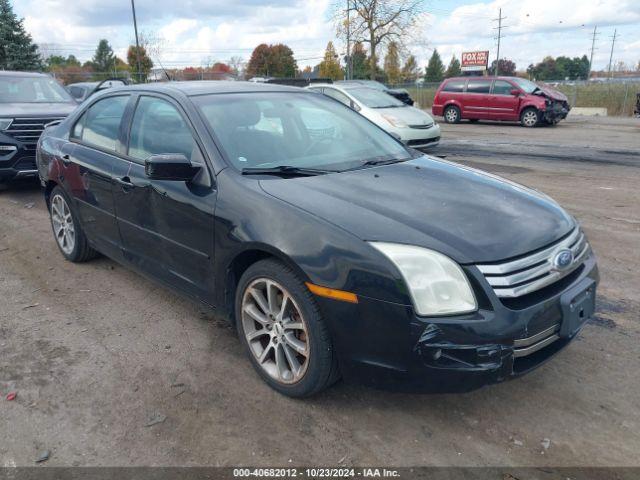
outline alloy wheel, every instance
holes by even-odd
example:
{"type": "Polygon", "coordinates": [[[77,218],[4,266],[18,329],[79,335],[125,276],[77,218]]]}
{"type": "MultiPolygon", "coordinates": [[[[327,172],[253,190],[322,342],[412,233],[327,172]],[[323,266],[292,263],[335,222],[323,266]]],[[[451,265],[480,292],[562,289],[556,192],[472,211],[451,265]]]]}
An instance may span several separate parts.
{"type": "Polygon", "coordinates": [[[531,127],[537,124],[538,120],[538,116],[536,112],[532,110],[528,110],[530,111],[525,112],[523,116],[523,122],[527,127],[531,127]]]}
{"type": "Polygon", "coordinates": [[[260,278],[251,282],[245,290],[242,301],[242,326],[246,341],[260,368],[278,382],[286,384],[297,383],[304,375],[308,366],[310,355],[310,345],[306,322],[300,309],[291,295],[283,286],[271,279],[260,278]]]}
{"type": "Polygon", "coordinates": [[[51,216],[55,238],[62,251],[67,255],[71,255],[75,246],[76,238],[75,229],[71,212],[67,203],[62,195],[56,194],[51,201],[51,216]]]}
{"type": "Polygon", "coordinates": [[[445,114],[446,116],[446,120],[451,123],[457,122],[456,121],[458,116],[457,111],[453,108],[448,108],[445,114]]]}

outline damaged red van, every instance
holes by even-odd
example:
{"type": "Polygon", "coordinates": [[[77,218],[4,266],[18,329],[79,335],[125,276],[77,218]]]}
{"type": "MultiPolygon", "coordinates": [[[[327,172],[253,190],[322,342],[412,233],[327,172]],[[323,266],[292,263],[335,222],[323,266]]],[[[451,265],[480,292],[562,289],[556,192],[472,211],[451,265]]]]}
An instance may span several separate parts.
{"type": "Polygon", "coordinates": [[[431,112],[437,116],[443,116],[446,123],[458,123],[462,119],[475,120],[519,121],[523,127],[534,127],[542,123],[553,125],[566,117],[570,109],[567,96],[558,91],[546,86],[542,86],[526,79],[515,77],[458,77],[444,80],[436,92],[431,112]]]}

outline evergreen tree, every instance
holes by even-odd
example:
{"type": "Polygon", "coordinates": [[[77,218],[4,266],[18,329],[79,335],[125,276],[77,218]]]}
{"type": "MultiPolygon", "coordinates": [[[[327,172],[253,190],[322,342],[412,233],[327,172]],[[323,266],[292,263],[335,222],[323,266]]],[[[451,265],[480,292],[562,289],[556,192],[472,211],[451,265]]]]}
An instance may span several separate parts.
{"type": "Polygon", "coordinates": [[[440,56],[436,49],[435,49],[428,63],[425,76],[425,81],[430,82],[441,82],[444,77],[444,66],[440,56]]]}
{"type": "Polygon", "coordinates": [[[419,73],[419,68],[415,56],[411,55],[407,58],[402,70],[402,77],[403,81],[408,82],[414,82],[418,79],[419,73]]]}
{"type": "Polygon", "coordinates": [[[0,0],[0,69],[11,70],[37,70],[42,68],[42,62],[39,54],[37,45],[33,43],[32,37],[25,31],[23,23],[23,19],[20,19],[14,14],[12,6],[8,0],[0,0]]]}
{"type": "Polygon", "coordinates": [[[111,47],[106,39],[101,39],[97,47],[91,63],[94,69],[98,73],[102,73],[111,72],[115,66],[115,58],[112,47],[111,47]]]}
{"type": "Polygon", "coordinates": [[[445,78],[448,78],[460,76],[462,74],[460,61],[457,59],[455,55],[453,55],[445,73],[445,78]]]}
{"type": "Polygon", "coordinates": [[[389,43],[387,53],[384,60],[384,71],[387,77],[387,81],[391,84],[396,84],[400,82],[401,78],[399,51],[398,44],[393,41],[389,43]]]}
{"type": "Polygon", "coordinates": [[[146,49],[141,45],[138,49],[135,45],[130,45],[127,54],[127,61],[129,66],[129,70],[133,73],[133,78],[141,82],[145,80],[154,64],[147,54],[146,49]],[[138,57],[139,55],[140,71],[138,71],[138,57]]]}
{"type": "Polygon", "coordinates": [[[319,65],[319,76],[323,78],[330,78],[333,80],[337,80],[343,78],[343,73],[338,60],[336,51],[332,42],[330,41],[327,45],[325,52],[323,61],[319,65]]]}
{"type": "MultiPolygon", "coordinates": [[[[352,59],[352,69],[353,67],[352,78],[355,79],[369,79],[367,54],[366,50],[361,42],[355,42],[352,49],[351,53],[352,59]]],[[[344,61],[348,61],[347,57],[344,61]]]]}

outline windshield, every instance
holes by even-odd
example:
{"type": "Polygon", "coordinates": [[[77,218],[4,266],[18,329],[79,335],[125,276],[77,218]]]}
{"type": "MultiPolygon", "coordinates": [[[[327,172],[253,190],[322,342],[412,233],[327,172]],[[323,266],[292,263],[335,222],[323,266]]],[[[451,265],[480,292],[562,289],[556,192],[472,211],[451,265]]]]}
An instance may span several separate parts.
{"type": "Polygon", "coordinates": [[[24,77],[18,76],[14,77],[0,76],[0,103],[68,103],[73,101],[66,90],[53,79],[48,77],[24,77]]]}
{"type": "Polygon", "coordinates": [[[349,88],[345,90],[361,103],[370,108],[381,108],[402,107],[406,106],[405,104],[394,97],[381,91],[375,89],[363,87],[356,88],[349,88]]]}
{"type": "Polygon", "coordinates": [[[411,158],[411,153],[392,137],[346,106],[320,95],[309,93],[297,93],[265,92],[194,96],[192,99],[218,139],[232,165],[239,170],[251,168],[275,168],[281,166],[330,170],[344,170],[357,167],[368,161],[377,160],[403,160],[411,158]]]}
{"type": "Polygon", "coordinates": [[[536,90],[540,88],[537,84],[526,79],[516,77],[511,79],[520,86],[519,87],[526,93],[532,93],[536,90]]]}

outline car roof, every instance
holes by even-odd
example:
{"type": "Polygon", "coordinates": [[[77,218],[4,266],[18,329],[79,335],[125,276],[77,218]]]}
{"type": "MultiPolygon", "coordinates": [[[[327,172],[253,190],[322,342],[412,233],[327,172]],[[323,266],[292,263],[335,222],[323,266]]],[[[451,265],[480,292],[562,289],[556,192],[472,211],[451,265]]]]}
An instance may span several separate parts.
{"type": "Polygon", "coordinates": [[[164,92],[165,93],[180,92],[188,96],[193,96],[211,94],[236,93],[271,92],[300,92],[305,90],[299,87],[287,86],[277,84],[242,81],[171,81],[169,82],[149,83],[119,87],[109,88],[108,91],[134,91],[138,90],[164,92]]]}
{"type": "Polygon", "coordinates": [[[92,86],[96,86],[101,82],[75,82],[77,83],[72,83],[67,85],[67,87],[76,86],[81,87],[92,86]]]}
{"type": "Polygon", "coordinates": [[[6,76],[17,77],[52,77],[48,74],[37,72],[16,71],[12,71],[0,70],[0,77],[6,76]]]}
{"type": "Polygon", "coordinates": [[[511,80],[516,79],[521,77],[511,76],[483,76],[479,75],[477,76],[465,76],[453,77],[445,79],[445,81],[458,80],[478,79],[495,80],[493,79],[502,80],[511,80]]]}

